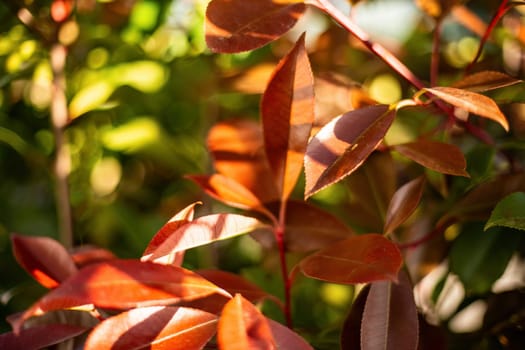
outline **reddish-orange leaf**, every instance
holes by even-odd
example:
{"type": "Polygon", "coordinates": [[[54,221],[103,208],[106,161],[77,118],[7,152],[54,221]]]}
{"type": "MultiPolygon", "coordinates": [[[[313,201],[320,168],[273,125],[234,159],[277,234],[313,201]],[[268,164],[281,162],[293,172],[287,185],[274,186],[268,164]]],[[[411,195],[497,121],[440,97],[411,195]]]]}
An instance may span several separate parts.
{"type": "Polygon", "coordinates": [[[333,120],[322,128],[310,142],[307,148],[305,160],[306,185],[305,196],[307,198],[329,185],[338,181],[350,174],[360,166],[381,141],[395,118],[395,110],[391,110],[387,105],[376,105],[355,110],[347,113],[333,120]]]}
{"type": "Polygon", "coordinates": [[[305,340],[296,333],[289,328],[271,319],[267,318],[267,321],[272,333],[276,346],[276,350],[313,350],[313,347],[308,344],[305,340]]]}
{"type": "Polygon", "coordinates": [[[516,84],[522,82],[521,80],[515,78],[501,72],[495,71],[481,71],[465,77],[453,84],[454,88],[462,89],[466,89],[475,92],[482,92],[504,87],[516,84]]]}
{"type": "Polygon", "coordinates": [[[499,123],[507,132],[509,129],[509,125],[507,120],[499,108],[495,101],[488,97],[471,91],[449,87],[435,87],[424,89],[429,92],[448,103],[454,106],[465,110],[476,115],[490,119],[499,123]]]}
{"type": "Polygon", "coordinates": [[[149,255],[143,256],[143,260],[154,261],[154,262],[167,264],[172,260],[173,255],[191,248],[204,245],[213,242],[244,234],[265,226],[262,222],[254,218],[236,214],[213,214],[198,218],[177,228],[152,252],[149,255]]]}
{"type": "Polygon", "coordinates": [[[218,325],[218,331],[217,336],[219,349],[224,350],[271,350],[276,349],[275,341],[271,330],[267,320],[254,305],[244,298],[239,293],[224,306],[218,325]]]}
{"type": "MultiPolygon", "coordinates": [[[[194,213],[194,209],[197,204],[202,204],[199,202],[195,202],[186,207],[171,218],[154,236],[149,243],[143,254],[141,261],[147,261],[152,260],[151,257],[158,247],[163,244],[165,240],[181,227],[193,220],[194,213]]],[[[162,260],[164,264],[172,264],[177,266],[181,266],[184,256],[184,251],[180,251],[172,254],[162,260]]]]}
{"type": "Polygon", "coordinates": [[[286,200],[293,189],[302,170],[304,155],[314,120],[314,80],[305,46],[305,35],[303,34],[299,39],[293,49],[279,63],[263,95],[261,105],[264,139],[266,154],[276,182],[282,201],[286,200]]]}
{"type": "Polygon", "coordinates": [[[235,120],[220,123],[215,125],[210,131],[208,135],[207,144],[209,150],[214,160],[214,165],[217,172],[235,180],[245,187],[264,203],[274,201],[279,199],[279,197],[275,183],[265,155],[262,131],[261,127],[257,122],[248,120],[235,120]]]}
{"type": "Polygon", "coordinates": [[[39,283],[48,288],[53,288],[78,271],[71,256],[62,245],[53,239],[46,237],[33,237],[14,234],[11,237],[14,255],[19,264],[36,279],[39,283]]]}
{"type": "Polygon", "coordinates": [[[416,140],[418,141],[402,144],[394,145],[392,148],[408,158],[409,158],[425,167],[438,172],[452,175],[470,177],[466,171],[466,161],[462,152],[457,146],[450,144],[422,139],[416,140]]]}
{"type": "Polygon", "coordinates": [[[83,245],[85,246],[74,247],[71,256],[77,268],[81,268],[90,264],[103,262],[109,260],[116,259],[116,256],[110,251],[106,249],[91,245],[83,245]]]}
{"type": "Polygon", "coordinates": [[[397,284],[390,281],[382,281],[373,283],[368,294],[361,324],[361,350],[395,350],[400,349],[409,350],[413,350],[417,349],[419,332],[418,317],[411,284],[405,272],[401,271],[399,274],[399,283],[397,284]]]}
{"type": "Polygon", "coordinates": [[[206,12],[205,32],[208,47],[215,52],[232,53],[255,49],[277,39],[289,30],[303,14],[306,8],[305,3],[285,3],[281,1],[265,0],[212,0],[208,5],[206,12]]]}
{"type": "Polygon", "coordinates": [[[166,349],[175,350],[201,350],[216,332],[217,317],[205,311],[181,307],[159,307],[136,308],[107,319],[94,328],[90,334],[85,344],[85,350],[116,350],[141,349],[162,350],[166,349]]]}
{"type": "Polygon", "coordinates": [[[420,177],[407,183],[397,190],[391,200],[387,210],[384,228],[384,234],[391,234],[393,231],[407,220],[417,207],[422,195],[425,181],[425,177],[420,177]]]}
{"type": "Polygon", "coordinates": [[[258,211],[266,215],[271,217],[272,215],[264,206],[262,202],[248,189],[234,179],[225,176],[221,174],[214,174],[210,176],[202,175],[192,175],[187,177],[197,183],[207,194],[220,201],[233,207],[248,210],[253,210],[258,211]]]}
{"type": "Polygon", "coordinates": [[[303,273],[307,276],[329,282],[346,284],[365,283],[381,280],[397,280],[397,274],[402,264],[402,257],[397,245],[379,234],[366,234],[352,237],[334,244],[307,257],[300,262],[300,267],[303,273]]]}
{"type": "Polygon", "coordinates": [[[87,328],[78,326],[62,324],[47,324],[43,325],[38,325],[33,327],[20,330],[19,333],[11,332],[0,334],[0,349],[11,350],[20,350],[39,349],[46,348],[65,341],[79,335],[87,330],[87,328]]]}
{"type": "Polygon", "coordinates": [[[115,309],[172,304],[179,301],[198,299],[214,293],[230,296],[227,292],[193,272],[176,266],[171,266],[133,260],[112,260],[105,262],[87,266],[36,302],[30,309],[26,311],[17,326],[31,316],[43,314],[48,311],[75,307],[92,304],[101,308],[115,309]]]}
{"type": "MultiPolygon", "coordinates": [[[[288,200],[286,210],[286,247],[287,251],[296,252],[307,252],[323,248],[331,244],[349,237],[353,234],[353,231],[337,217],[326,211],[303,201],[288,200]]],[[[273,234],[270,230],[260,230],[252,233],[252,236],[265,247],[274,247],[276,243],[273,234]]]]}

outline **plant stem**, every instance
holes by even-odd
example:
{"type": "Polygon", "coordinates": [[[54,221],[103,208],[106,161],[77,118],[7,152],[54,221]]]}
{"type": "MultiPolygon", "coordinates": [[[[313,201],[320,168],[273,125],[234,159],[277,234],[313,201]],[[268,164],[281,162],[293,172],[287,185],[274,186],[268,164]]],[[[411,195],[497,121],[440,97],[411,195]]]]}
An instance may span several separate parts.
{"type": "Polygon", "coordinates": [[[284,312],[286,324],[291,329],[293,326],[291,311],[291,280],[289,277],[286,256],[285,228],[286,201],[282,200],[281,202],[279,216],[279,221],[278,225],[274,229],[274,233],[278,247],[279,253],[280,263],[284,289],[284,297],[285,301],[284,308],[284,312]]]}
{"type": "Polygon", "coordinates": [[[430,76],[430,86],[436,86],[438,78],[439,73],[440,53],[441,32],[442,26],[442,19],[437,19],[436,24],[434,29],[432,47],[431,63],[430,76]]]}
{"type": "Polygon", "coordinates": [[[71,248],[73,242],[72,223],[72,218],[69,197],[69,193],[68,178],[70,170],[70,153],[67,142],[67,137],[64,132],[68,121],[68,115],[67,102],[65,92],[66,87],[65,74],[65,68],[67,53],[67,48],[58,42],[51,47],[50,57],[53,75],[53,84],[51,108],[51,120],[55,143],[55,156],[54,169],[56,192],[57,210],[60,242],[67,248],[71,248]]]}

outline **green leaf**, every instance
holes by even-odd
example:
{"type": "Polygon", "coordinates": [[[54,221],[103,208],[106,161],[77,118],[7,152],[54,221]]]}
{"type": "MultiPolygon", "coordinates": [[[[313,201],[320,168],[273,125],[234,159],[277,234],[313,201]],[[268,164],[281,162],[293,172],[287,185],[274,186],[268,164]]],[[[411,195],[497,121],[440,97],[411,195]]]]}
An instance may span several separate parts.
{"type": "Polygon", "coordinates": [[[525,192],[515,192],[502,199],[495,207],[489,219],[485,225],[484,230],[497,226],[509,227],[514,229],[525,230],[525,192]]]}

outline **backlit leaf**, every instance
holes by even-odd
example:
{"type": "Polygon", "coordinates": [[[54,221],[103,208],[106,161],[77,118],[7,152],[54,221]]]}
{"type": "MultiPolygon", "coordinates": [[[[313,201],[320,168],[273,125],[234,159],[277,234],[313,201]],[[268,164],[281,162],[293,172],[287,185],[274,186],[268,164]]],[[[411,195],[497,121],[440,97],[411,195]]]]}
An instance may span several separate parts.
{"type": "Polygon", "coordinates": [[[54,288],[69,277],[76,273],[77,269],[71,256],[61,244],[55,240],[48,237],[33,237],[14,234],[10,237],[13,245],[13,252],[17,262],[41,284],[45,287],[50,288],[54,288]]]}
{"type": "Polygon", "coordinates": [[[314,120],[314,81],[304,42],[304,33],[297,42],[295,46],[278,65],[262,97],[261,109],[264,139],[266,154],[276,182],[282,201],[286,200],[293,189],[302,170],[304,155],[314,120]]]}
{"type": "Polygon", "coordinates": [[[18,325],[29,317],[42,314],[48,311],[75,307],[92,304],[101,308],[117,309],[172,304],[179,301],[198,299],[214,293],[218,293],[228,296],[228,293],[195,273],[179,267],[157,264],[149,262],[141,262],[137,260],[113,260],[105,262],[87,266],[40,299],[28,310],[24,314],[18,325]]]}
{"type": "Polygon", "coordinates": [[[204,311],[181,307],[159,307],[136,308],[107,319],[98,325],[90,334],[85,345],[85,349],[102,350],[106,349],[111,350],[145,349],[198,350],[202,349],[216,332],[217,316],[204,311]]]}
{"type": "Polygon", "coordinates": [[[214,174],[210,176],[202,175],[196,175],[186,176],[198,184],[207,194],[220,201],[230,206],[246,210],[253,210],[258,211],[268,216],[272,216],[268,211],[260,200],[248,189],[234,179],[225,176],[221,174],[214,174]]]}
{"type": "Polygon", "coordinates": [[[466,171],[466,163],[464,155],[458,147],[450,144],[422,139],[410,143],[400,144],[392,146],[393,149],[423,166],[435,171],[446,174],[469,177],[466,171]]]}
{"type": "Polygon", "coordinates": [[[240,294],[236,294],[224,307],[218,325],[218,332],[217,336],[219,349],[224,350],[262,350],[264,349],[271,350],[276,348],[275,341],[270,327],[267,320],[254,305],[245,299],[240,294]]]}
{"type": "Polygon", "coordinates": [[[160,263],[167,263],[171,260],[171,256],[176,253],[184,251],[188,249],[247,233],[265,225],[261,222],[254,218],[236,214],[214,214],[201,217],[176,228],[151,254],[143,257],[143,259],[160,263]]]}
{"type": "Polygon", "coordinates": [[[216,52],[231,53],[255,49],[275,40],[291,29],[307,8],[304,3],[282,3],[282,1],[262,0],[212,0],[207,6],[205,27],[207,44],[210,49],[216,52]]]}
{"type": "Polygon", "coordinates": [[[380,280],[397,280],[397,274],[402,264],[402,257],[397,245],[379,234],[366,234],[352,237],[334,244],[307,257],[300,262],[300,268],[306,276],[329,282],[346,284],[365,283],[380,280]]]}
{"type": "Polygon", "coordinates": [[[313,350],[313,347],[308,344],[303,338],[289,328],[271,319],[267,318],[267,321],[272,333],[276,346],[276,350],[313,350]]]}
{"type": "Polygon", "coordinates": [[[52,345],[60,343],[79,335],[87,330],[87,328],[72,325],[60,324],[44,324],[21,330],[17,333],[11,332],[0,334],[0,349],[12,350],[39,349],[46,348],[52,345]]]}
{"type": "Polygon", "coordinates": [[[359,293],[354,301],[353,301],[351,310],[343,324],[341,332],[341,350],[349,350],[360,349],[361,330],[362,316],[363,315],[367,297],[370,290],[371,284],[367,284],[359,293]]]}
{"type": "Polygon", "coordinates": [[[502,199],[495,207],[489,219],[485,225],[484,230],[488,229],[495,226],[502,226],[521,230],[525,230],[525,215],[524,211],[525,205],[525,192],[515,192],[502,199]]]}
{"type": "Polygon", "coordinates": [[[393,196],[387,211],[384,228],[384,234],[390,234],[398,227],[407,220],[417,207],[422,196],[425,180],[423,176],[404,184],[393,196]]]}
{"type": "Polygon", "coordinates": [[[209,132],[207,140],[207,146],[213,158],[216,171],[225,176],[234,179],[245,187],[264,203],[274,201],[279,199],[279,197],[275,183],[265,155],[264,148],[262,129],[258,123],[250,120],[235,120],[216,124],[209,132]]]}
{"type": "Polygon", "coordinates": [[[355,110],[347,113],[333,120],[322,128],[308,144],[305,161],[306,184],[305,197],[307,198],[329,185],[341,180],[359,167],[379,144],[388,130],[395,117],[395,111],[384,105],[376,105],[355,110]]]}
{"type": "Polygon", "coordinates": [[[467,90],[449,87],[435,87],[424,89],[429,92],[448,103],[454,106],[465,110],[476,115],[490,119],[499,123],[507,132],[509,129],[509,125],[507,120],[493,99],[486,96],[467,90]]]}
{"type": "MultiPolygon", "coordinates": [[[[161,228],[150,241],[142,256],[141,261],[146,261],[150,260],[154,253],[160,245],[178,229],[193,220],[195,206],[201,202],[195,202],[186,207],[175,215],[164,225],[161,228]]],[[[167,264],[173,264],[179,266],[181,265],[185,253],[183,252],[175,252],[165,259],[163,261],[167,264]]]]}
{"type": "Polygon", "coordinates": [[[411,284],[405,272],[402,270],[399,274],[399,283],[394,283],[390,281],[373,282],[367,297],[361,324],[361,350],[395,350],[399,349],[410,350],[415,350],[418,346],[419,327],[418,326],[418,317],[411,284]]]}
{"type": "Polygon", "coordinates": [[[504,87],[516,84],[522,82],[522,81],[506,74],[501,72],[495,71],[481,71],[465,77],[453,84],[452,87],[460,89],[466,89],[475,92],[482,92],[504,87]]]}
{"type": "Polygon", "coordinates": [[[90,264],[98,263],[109,260],[118,258],[110,251],[106,249],[91,245],[82,245],[84,246],[74,247],[71,253],[71,256],[77,268],[81,268],[90,264]]]}

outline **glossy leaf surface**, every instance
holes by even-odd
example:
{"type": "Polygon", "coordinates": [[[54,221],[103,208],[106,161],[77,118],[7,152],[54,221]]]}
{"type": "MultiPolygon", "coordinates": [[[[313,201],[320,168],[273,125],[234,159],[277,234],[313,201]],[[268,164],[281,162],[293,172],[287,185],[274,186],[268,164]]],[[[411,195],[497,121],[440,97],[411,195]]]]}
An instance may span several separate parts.
{"type": "Polygon", "coordinates": [[[286,200],[293,189],[302,170],[304,155],[314,120],[314,80],[305,46],[305,35],[303,34],[299,39],[293,49],[279,63],[263,95],[261,105],[265,151],[282,201],[286,200]]]}
{"type": "Polygon", "coordinates": [[[361,349],[366,350],[395,350],[399,349],[412,350],[416,350],[418,346],[418,338],[419,334],[418,317],[411,284],[405,272],[401,271],[399,274],[399,283],[397,284],[390,281],[373,282],[367,297],[361,324],[361,349]]]}
{"type": "Polygon", "coordinates": [[[306,185],[305,196],[307,198],[327,186],[336,182],[349,175],[361,165],[382,140],[394,120],[395,112],[385,105],[376,105],[355,110],[347,113],[333,120],[322,128],[308,144],[305,160],[306,185]]]}
{"type": "Polygon", "coordinates": [[[217,124],[210,130],[207,140],[207,146],[213,158],[215,168],[217,172],[235,180],[245,187],[264,203],[274,201],[279,199],[279,197],[275,183],[265,155],[262,131],[260,125],[256,122],[248,120],[233,120],[235,121],[222,122],[217,124]]]}
{"type": "Polygon", "coordinates": [[[407,183],[397,190],[393,197],[387,210],[384,228],[384,233],[389,234],[406,221],[415,210],[418,205],[422,195],[425,181],[424,177],[420,177],[407,183]]]}
{"type": "Polygon", "coordinates": [[[146,349],[201,350],[216,332],[217,317],[204,311],[181,307],[147,307],[133,309],[109,318],[98,325],[90,334],[85,345],[85,349],[102,350],[106,349],[110,350],[146,349]]]}
{"type": "Polygon", "coordinates": [[[218,332],[217,336],[219,349],[224,350],[261,350],[265,349],[270,350],[276,348],[274,338],[268,322],[255,306],[238,294],[224,306],[218,326],[218,332]]]}
{"type": "Polygon", "coordinates": [[[172,304],[179,301],[198,299],[214,293],[218,293],[228,296],[228,293],[195,273],[183,268],[133,260],[114,260],[88,266],[64,282],[58,287],[47,294],[34,304],[23,316],[22,321],[33,315],[39,315],[52,310],[64,309],[91,304],[101,308],[117,309],[172,304]]]}
{"type": "Polygon", "coordinates": [[[498,203],[494,209],[489,219],[485,225],[484,230],[497,226],[502,226],[521,230],[525,230],[525,215],[524,211],[525,205],[525,192],[516,192],[507,196],[498,203]]]}
{"type": "Polygon", "coordinates": [[[516,84],[522,82],[522,81],[506,74],[501,72],[495,71],[481,71],[465,77],[453,84],[454,88],[462,89],[466,89],[475,92],[482,92],[504,87],[516,84]]]}
{"type": "Polygon", "coordinates": [[[422,139],[413,142],[391,146],[392,148],[408,158],[409,158],[427,168],[445,174],[468,177],[469,176],[466,170],[466,163],[464,155],[458,147],[450,144],[422,139]]]}
{"type": "Polygon", "coordinates": [[[191,248],[208,244],[212,242],[229,238],[250,232],[265,225],[255,218],[234,214],[213,214],[207,216],[201,217],[176,228],[151,254],[144,257],[148,260],[160,263],[169,263],[173,255],[191,248]]]}
{"type": "Polygon", "coordinates": [[[39,283],[48,288],[53,288],[77,272],[76,266],[71,256],[60,243],[48,237],[32,237],[13,234],[11,237],[14,255],[19,264],[36,279],[39,283]]]}
{"type": "Polygon", "coordinates": [[[48,347],[52,345],[57,344],[81,334],[87,330],[87,328],[72,325],[60,324],[48,324],[44,325],[40,325],[25,329],[20,330],[18,334],[11,332],[0,334],[0,349],[13,350],[40,349],[48,347]]]}
{"type": "Polygon", "coordinates": [[[209,48],[215,52],[232,53],[255,49],[275,40],[288,31],[302,15],[306,8],[304,3],[287,3],[282,1],[264,0],[212,0],[208,5],[206,12],[206,41],[209,48]]]}
{"type": "Polygon", "coordinates": [[[476,115],[490,119],[499,123],[507,132],[509,129],[509,125],[507,120],[495,102],[490,98],[480,94],[471,91],[449,87],[436,87],[424,89],[448,103],[454,106],[465,110],[476,115]]]}
{"type": "Polygon", "coordinates": [[[303,273],[307,276],[329,282],[346,284],[365,283],[381,280],[397,280],[397,274],[402,264],[402,256],[396,244],[378,234],[366,234],[352,237],[334,244],[307,257],[300,262],[300,267],[303,273]]]}

